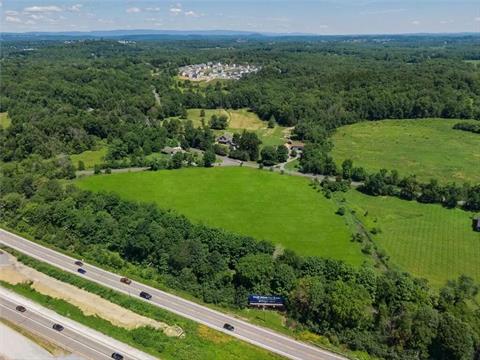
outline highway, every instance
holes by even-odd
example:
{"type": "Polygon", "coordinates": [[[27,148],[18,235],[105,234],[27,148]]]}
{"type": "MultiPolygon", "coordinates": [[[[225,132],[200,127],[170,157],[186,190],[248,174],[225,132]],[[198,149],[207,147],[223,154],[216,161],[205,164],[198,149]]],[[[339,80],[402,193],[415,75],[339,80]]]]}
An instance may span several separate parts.
{"type": "Polygon", "coordinates": [[[27,255],[55,266],[61,269],[86,278],[90,280],[123,293],[137,297],[142,300],[209,327],[288,358],[298,360],[340,360],[345,358],[336,354],[296,340],[268,329],[243,321],[231,316],[168,293],[134,281],[129,285],[120,282],[121,276],[88,264],[84,264],[85,274],[81,275],[77,272],[78,266],[74,265],[75,259],[40,245],[2,229],[0,229],[0,242],[27,255]],[[143,299],[138,296],[142,290],[152,295],[150,300],[143,299]],[[223,328],[225,322],[235,327],[234,331],[229,331],[223,328]]]}
{"type": "Polygon", "coordinates": [[[3,318],[49,341],[86,359],[112,359],[112,354],[116,352],[122,355],[125,360],[153,360],[155,358],[120,342],[62,316],[31,301],[19,295],[0,287],[0,318],[3,318]],[[64,328],[61,332],[52,328],[54,324],[61,324],[64,328]],[[21,312],[15,308],[21,304],[27,311],[21,312]]]}

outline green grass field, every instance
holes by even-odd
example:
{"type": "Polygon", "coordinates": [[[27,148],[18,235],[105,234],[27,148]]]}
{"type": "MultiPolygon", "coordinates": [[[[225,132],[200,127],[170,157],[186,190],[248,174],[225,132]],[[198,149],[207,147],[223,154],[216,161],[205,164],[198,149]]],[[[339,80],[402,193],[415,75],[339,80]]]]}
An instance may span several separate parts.
{"type": "Polygon", "coordinates": [[[455,278],[462,274],[472,276],[476,281],[480,281],[480,233],[472,231],[472,214],[458,209],[446,209],[438,205],[432,205],[406,201],[391,197],[371,197],[352,190],[346,194],[348,208],[356,210],[356,215],[370,230],[374,227],[381,229],[381,233],[374,235],[374,239],[380,247],[387,252],[392,263],[400,268],[409,272],[416,276],[428,279],[434,287],[440,287],[449,279],[455,278]]]}
{"type": "MultiPolygon", "coordinates": [[[[276,125],[275,128],[269,129],[267,122],[263,121],[254,113],[246,109],[240,109],[236,110],[230,109],[205,109],[205,123],[208,123],[212,115],[226,115],[229,120],[229,125],[226,132],[234,133],[238,133],[244,130],[253,131],[257,133],[258,137],[262,140],[263,146],[268,145],[280,145],[285,143],[285,137],[290,131],[291,129],[276,125]]],[[[199,127],[202,123],[202,118],[200,115],[201,109],[197,108],[188,109],[188,119],[193,121],[194,126],[199,127]]],[[[226,131],[214,131],[218,136],[226,131]]]]}
{"type": "Polygon", "coordinates": [[[77,181],[78,185],[82,188],[95,191],[103,190],[116,192],[126,199],[153,202],[164,208],[171,208],[195,221],[239,233],[274,242],[305,255],[317,255],[344,260],[351,264],[358,265],[366,259],[362,254],[358,245],[350,242],[351,233],[343,218],[334,214],[337,209],[333,200],[328,200],[311,188],[307,179],[251,169],[236,167],[207,169],[201,168],[191,168],[172,171],[129,173],[82,178],[77,181]]]}
{"type": "Polygon", "coordinates": [[[452,129],[452,126],[461,120],[425,119],[423,120],[391,120],[363,122],[339,128],[333,137],[334,146],[332,154],[338,165],[346,158],[351,158],[356,166],[363,166],[369,171],[377,171],[383,167],[390,170],[396,169],[403,175],[416,174],[421,181],[428,181],[432,178],[436,178],[443,183],[452,182],[462,183],[468,181],[475,183],[480,183],[480,135],[452,129]]]}
{"type": "Polygon", "coordinates": [[[0,128],[6,129],[7,128],[11,125],[11,120],[9,117],[7,112],[2,112],[4,113],[0,113],[0,128]]]}
{"type": "Polygon", "coordinates": [[[78,167],[78,162],[83,161],[86,169],[92,169],[95,164],[100,164],[104,162],[104,158],[107,153],[107,146],[102,146],[97,150],[91,150],[85,151],[79,154],[74,154],[70,156],[72,163],[75,167],[78,167]]]}

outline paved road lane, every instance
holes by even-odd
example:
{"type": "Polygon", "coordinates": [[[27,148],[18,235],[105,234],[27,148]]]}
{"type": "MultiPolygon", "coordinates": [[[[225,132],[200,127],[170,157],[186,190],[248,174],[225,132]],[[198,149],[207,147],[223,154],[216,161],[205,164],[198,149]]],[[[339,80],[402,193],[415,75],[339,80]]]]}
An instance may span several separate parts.
{"type": "MultiPolygon", "coordinates": [[[[302,360],[339,360],[345,358],[336,354],[302,342],[259,326],[254,325],[179,297],[136,282],[126,285],[120,282],[121,276],[101,269],[86,263],[83,267],[87,272],[84,277],[115,290],[137,297],[140,291],[145,291],[153,295],[151,300],[143,300],[187,318],[243,340],[291,359],[302,360]],[[236,327],[233,332],[223,329],[224,323],[228,323],[236,327]]],[[[77,275],[77,267],[74,263],[75,259],[42,246],[4,230],[0,229],[0,242],[35,258],[77,275]]]]}

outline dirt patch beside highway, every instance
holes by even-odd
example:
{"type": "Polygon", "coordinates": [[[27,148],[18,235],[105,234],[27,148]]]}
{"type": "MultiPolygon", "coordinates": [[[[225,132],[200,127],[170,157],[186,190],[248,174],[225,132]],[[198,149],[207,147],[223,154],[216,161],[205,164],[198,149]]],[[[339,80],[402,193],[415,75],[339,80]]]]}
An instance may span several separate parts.
{"type": "Polygon", "coordinates": [[[99,296],[60,281],[46,275],[34,269],[28,267],[20,263],[12,256],[9,255],[9,264],[4,264],[0,266],[0,279],[13,285],[18,283],[31,282],[34,289],[42,294],[57,298],[62,299],[81,309],[85,315],[94,315],[109,321],[113,324],[117,326],[129,329],[145,326],[149,326],[161,330],[168,336],[181,336],[183,333],[182,329],[177,326],[172,326],[137,314],[118,305],[112,303],[104,299],[99,296]]]}

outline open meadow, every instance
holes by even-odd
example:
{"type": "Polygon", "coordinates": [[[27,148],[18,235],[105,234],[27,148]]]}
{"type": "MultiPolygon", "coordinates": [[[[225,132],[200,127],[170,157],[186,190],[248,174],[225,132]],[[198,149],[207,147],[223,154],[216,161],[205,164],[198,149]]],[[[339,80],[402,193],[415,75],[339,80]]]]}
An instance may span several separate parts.
{"type": "Polygon", "coordinates": [[[397,120],[369,121],[346,126],[339,128],[332,138],[334,145],[332,152],[333,157],[338,164],[348,158],[352,159],[355,166],[362,166],[371,172],[384,168],[390,170],[397,169],[402,176],[414,174],[422,181],[428,181],[433,177],[444,183],[452,182],[461,183],[468,181],[474,183],[480,183],[480,135],[468,132],[452,129],[453,125],[462,120],[428,119],[421,120],[397,120]]]}
{"type": "Polygon", "coordinates": [[[237,167],[233,168],[192,168],[170,171],[131,173],[85,177],[76,182],[81,188],[96,191],[114,191],[126,199],[157,203],[160,207],[174,209],[194,221],[203,223],[260,239],[268,240],[294,250],[303,255],[316,255],[344,260],[352,265],[359,265],[367,258],[361,253],[359,245],[351,242],[351,232],[344,219],[335,213],[337,208],[333,200],[329,200],[309,186],[309,181],[305,178],[275,174],[270,172],[253,169],[237,167]]]}
{"type": "MultiPolygon", "coordinates": [[[[285,143],[285,137],[291,129],[277,125],[273,128],[268,128],[268,124],[266,121],[262,121],[256,114],[246,109],[240,109],[236,110],[230,109],[205,109],[205,115],[204,120],[207,125],[212,115],[227,115],[229,123],[226,130],[215,131],[217,135],[226,132],[235,133],[239,133],[246,130],[255,132],[262,141],[262,145],[280,145],[285,143]]],[[[193,121],[194,126],[199,127],[202,125],[201,109],[197,108],[188,109],[188,119],[193,121]]]]}
{"type": "Polygon", "coordinates": [[[441,287],[447,280],[456,278],[463,273],[480,282],[480,233],[472,231],[472,214],[459,209],[446,209],[438,205],[406,201],[391,197],[374,197],[352,190],[345,195],[347,207],[351,210],[355,210],[355,214],[369,230],[376,228],[380,230],[379,234],[373,235],[374,240],[389,256],[392,264],[419,277],[428,279],[434,287],[441,287]]]}
{"type": "Polygon", "coordinates": [[[103,145],[98,147],[98,149],[94,150],[88,150],[83,152],[79,154],[74,154],[70,155],[70,160],[71,158],[72,164],[76,167],[78,167],[78,162],[83,161],[86,169],[91,169],[97,164],[101,164],[105,161],[105,157],[107,153],[107,147],[103,145]]]}

